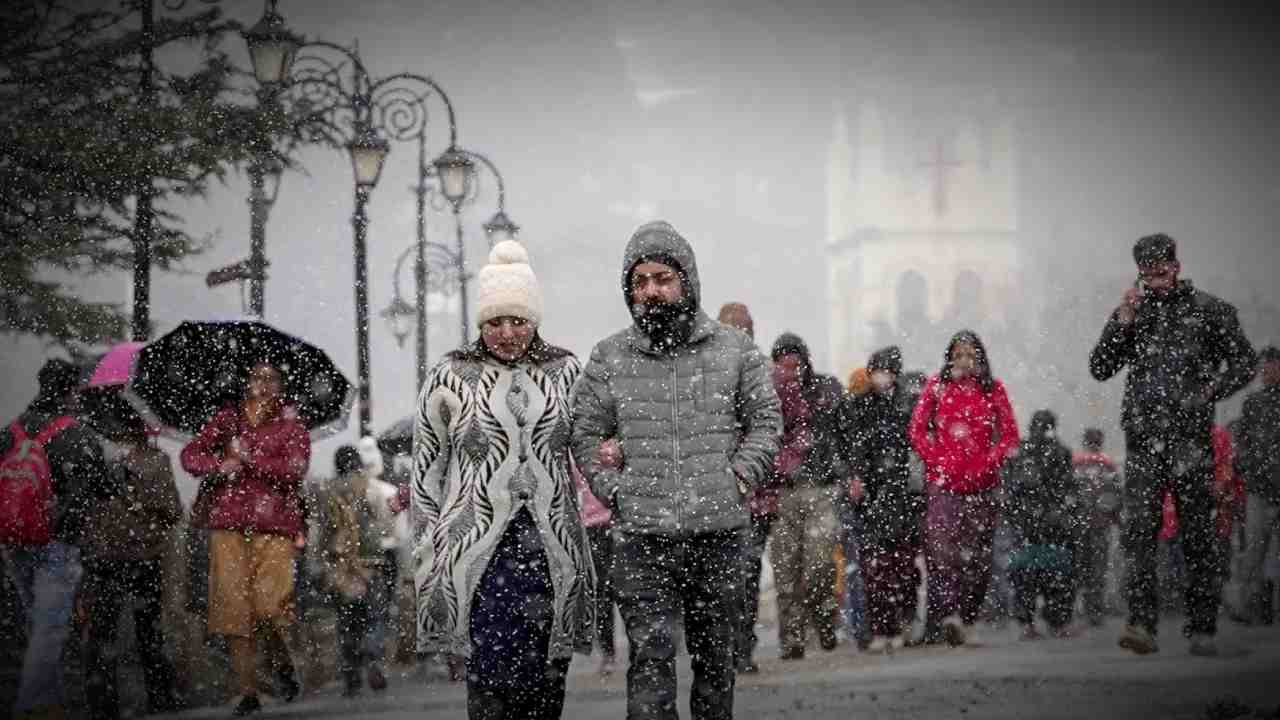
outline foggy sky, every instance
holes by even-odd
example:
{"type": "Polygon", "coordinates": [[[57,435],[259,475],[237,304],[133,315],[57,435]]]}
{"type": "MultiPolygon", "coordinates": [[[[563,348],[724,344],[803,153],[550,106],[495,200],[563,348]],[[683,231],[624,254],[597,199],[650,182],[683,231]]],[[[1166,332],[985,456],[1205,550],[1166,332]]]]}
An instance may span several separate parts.
{"type": "MultiPolygon", "coordinates": [[[[1020,236],[1049,305],[1079,294],[1084,278],[1132,276],[1130,249],[1136,236],[1162,230],[1180,239],[1186,275],[1225,299],[1242,303],[1254,289],[1278,303],[1280,168],[1274,38],[1280,36],[1260,3],[1222,8],[1155,3],[723,2],[451,0],[427,4],[409,0],[333,5],[283,0],[278,8],[295,32],[346,44],[358,37],[360,53],[375,76],[405,70],[431,75],[445,87],[458,111],[460,144],[490,156],[505,174],[508,213],[520,226],[546,298],[544,337],[585,357],[594,342],[629,322],[618,286],[622,249],[632,229],[648,219],[666,218],[690,239],[698,255],[708,311],[729,299],[747,302],[756,316],[757,338],[766,348],[783,329],[801,333],[819,359],[827,357],[825,171],[835,114],[868,93],[896,87],[924,107],[942,107],[985,93],[999,95],[1020,124],[1020,236]]],[[[355,379],[351,243],[352,180],[346,156],[317,148],[302,155],[308,174],[286,176],[268,226],[267,320],[325,347],[355,379]]],[[[414,399],[412,341],[401,351],[377,313],[390,301],[394,259],[414,239],[414,147],[396,144],[368,209],[374,425],[378,429],[409,413],[414,399]]],[[[205,289],[203,273],[248,255],[247,183],[237,176],[202,200],[174,205],[196,234],[211,233],[213,246],[187,263],[190,276],[155,275],[152,315],[161,333],[182,319],[236,315],[242,306],[234,286],[205,289]]],[[[1,351],[0,415],[15,415],[34,393],[34,374],[45,348],[23,339],[1,351]]],[[[478,270],[487,248],[479,225],[493,213],[495,197],[488,177],[481,195],[466,215],[470,269],[478,270]]],[[[1098,314],[1053,334],[1068,358],[1084,358],[1106,318],[1098,314]]],[[[458,343],[456,316],[432,317],[431,359],[458,343]]],[[[89,296],[126,301],[128,280],[84,283],[89,296]]],[[[225,13],[250,25],[262,14],[260,2],[224,2],[225,13]]],[[[453,227],[448,213],[435,213],[429,224],[430,240],[449,241],[453,227]]],[[[328,472],[334,440],[316,446],[316,467],[328,472]]],[[[1247,328],[1256,344],[1280,340],[1276,329],[1247,328]]],[[[907,358],[908,366],[936,369],[938,358],[907,358]]],[[[232,37],[226,47],[247,66],[247,55],[232,37]]],[[[431,155],[444,148],[445,134],[437,130],[431,155]]],[[[411,301],[411,272],[400,278],[411,301]]]]}

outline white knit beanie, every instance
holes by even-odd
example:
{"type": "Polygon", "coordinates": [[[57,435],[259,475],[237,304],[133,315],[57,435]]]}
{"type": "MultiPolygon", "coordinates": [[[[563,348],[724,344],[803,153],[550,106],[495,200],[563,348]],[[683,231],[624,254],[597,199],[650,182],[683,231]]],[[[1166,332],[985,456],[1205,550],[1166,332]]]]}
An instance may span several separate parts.
{"type": "Polygon", "coordinates": [[[542,313],[542,297],[538,282],[529,264],[528,255],[524,246],[517,241],[508,240],[497,243],[491,250],[488,262],[478,273],[477,306],[477,325],[482,326],[488,321],[497,317],[510,316],[522,318],[536,326],[540,324],[542,313]]]}

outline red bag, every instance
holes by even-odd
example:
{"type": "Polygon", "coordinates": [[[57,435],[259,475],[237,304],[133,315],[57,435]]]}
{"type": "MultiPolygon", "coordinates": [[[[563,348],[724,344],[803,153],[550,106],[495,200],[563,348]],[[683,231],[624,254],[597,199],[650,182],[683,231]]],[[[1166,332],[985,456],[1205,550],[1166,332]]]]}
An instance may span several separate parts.
{"type": "Polygon", "coordinates": [[[51,511],[54,500],[52,475],[45,447],[58,434],[76,422],[73,417],[63,416],[52,421],[33,438],[27,436],[20,423],[15,422],[9,427],[12,438],[10,449],[0,461],[0,544],[28,546],[45,545],[52,539],[51,511]]]}

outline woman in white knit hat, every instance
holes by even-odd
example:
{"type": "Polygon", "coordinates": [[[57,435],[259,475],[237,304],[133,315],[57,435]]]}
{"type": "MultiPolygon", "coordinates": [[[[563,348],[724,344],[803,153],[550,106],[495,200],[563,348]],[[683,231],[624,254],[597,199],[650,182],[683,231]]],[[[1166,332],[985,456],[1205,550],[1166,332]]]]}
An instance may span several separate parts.
{"type": "Polygon", "coordinates": [[[581,369],[571,352],[545,343],[537,334],[543,311],[541,293],[524,247],[515,241],[497,243],[478,277],[478,322],[482,337],[474,344],[448,354],[434,370],[421,391],[415,429],[412,510],[420,650],[466,660],[469,718],[559,718],[563,707],[565,674],[573,651],[591,646],[590,608],[594,577],[569,465],[569,395],[581,369]]]}

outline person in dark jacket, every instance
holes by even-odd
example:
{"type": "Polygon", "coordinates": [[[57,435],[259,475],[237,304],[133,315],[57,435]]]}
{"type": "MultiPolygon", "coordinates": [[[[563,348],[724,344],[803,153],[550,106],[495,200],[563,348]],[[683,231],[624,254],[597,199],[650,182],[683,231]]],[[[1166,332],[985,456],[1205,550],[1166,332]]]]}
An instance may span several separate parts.
{"type": "Polygon", "coordinates": [[[701,308],[701,287],[693,248],[669,223],[655,222],[640,226],[628,243],[622,264],[621,287],[634,324],[597,344],[573,395],[573,443],[575,457],[595,496],[612,508],[614,527],[614,586],[631,647],[627,684],[628,718],[676,718],[677,690],[674,631],[681,618],[694,667],[689,709],[694,720],[732,718],[741,549],[749,523],[745,498],[767,478],[783,427],[779,406],[763,357],[749,336],[708,318],[701,308]],[[622,462],[616,467],[595,462],[605,441],[617,444],[622,462]]]}
{"type": "Polygon", "coordinates": [[[1246,399],[1236,433],[1237,468],[1244,479],[1247,494],[1245,531],[1246,539],[1241,571],[1239,609],[1247,623],[1255,623],[1262,619],[1263,609],[1274,596],[1273,584],[1261,577],[1267,549],[1271,543],[1280,543],[1280,450],[1280,375],[1280,348],[1270,346],[1259,352],[1262,387],[1246,399]]]}
{"type": "Polygon", "coordinates": [[[139,417],[136,421],[102,428],[107,437],[108,466],[120,493],[95,508],[87,523],[86,540],[82,548],[85,569],[84,596],[88,612],[88,639],[85,649],[85,689],[91,717],[95,720],[120,718],[115,648],[119,613],[132,599],[135,637],[144,672],[148,714],[178,710],[183,702],[174,690],[175,672],[166,655],[162,619],[164,584],[163,560],[174,544],[173,529],[182,518],[182,509],[169,455],[150,442],[139,417]]]}
{"type": "Polygon", "coordinates": [[[221,409],[181,452],[182,466],[190,473],[202,479],[201,493],[209,492],[208,516],[197,519],[210,529],[209,607],[208,632],[227,636],[241,697],[233,713],[239,717],[260,711],[256,671],[255,629],[264,630],[266,647],[287,701],[294,700],[300,691],[286,642],[293,619],[295,539],[303,534],[304,520],[300,488],[310,462],[310,437],[294,408],[285,402],[281,369],[263,361],[250,370],[244,400],[221,409]]]}
{"type": "Polygon", "coordinates": [[[1080,500],[1077,524],[1077,540],[1073,554],[1074,585],[1081,592],[1085,617],[1091,626],[1101,626],[1106,608],[1106,590],[1112,528],[1120,526],[1120,508],[1123,489],[1122,478],[1114,461],[1104,452],[1105,433],[1099,428],[1089,428],[1084,431],[1081,451],[1073,456],[1075,482],[1080,500]]]}
{"type": "Polygon", "coordinates": [[[867,365],[872,389],[864,395],[848,398],[843,409],[850,468],[853,474],[849,494],[862,518],[863,537],[860,566],[864,574],[869,628],[872,636],[868,649],[874,653],[902,648],[906,641],[907,622],[915,614],[917,585],[915,562],[919,526],[909,487],[912,452],[908,430],[916,397],[901,385],[902,359],[899,347],[891,346],[873,353],[867,365]]]}
{"type": "Polygon", "coordinates": [[[1009,570],[1014,592],[1013,615],[1022,628],[1022,639],[1033,640],[1041,637],[1034,622],[1037,597],[1044,597],[1043,617],[1054,637],[1065,637],[1071,620],[1074,599],[1071,550],[1074,533],[1077,496],[1072,469],[1072,452],[1056,438],[1056,415],[1046,409],[1033,414],[1027,438],[1003,467],[1004,511],[1015,537],[1015,548],[1010,558],[1009,570]]]}
{"type": "MultiPolygon", "coordinates": [[[[736,643],[736,671],[743,674],[757,673],[759,669],[754,660],[754,652],[759,640],[755,631],[759,608],[760,582],[763,566],[763,557],[772,526],[777,516],[779,500],[779,488],[770,482],[754,489],[748,498],[747,504],[750,515],[750,531],[748,541],[743,547],[743,605],[741,612],[739,631],[736,643]]],[[[719,312],[718,319],[722,324],[738,329],[754,340],[754,321],[747,306],[738,302],[724,303],[719,312]]]]}
{"type": "Polygon", "coordinates": [[[0,431],[0,457],[4,457],[20,440],[37,438],[46,429],[53,435],[43,447],[48,460],[54,500],[49,514],[51,541],[40,545],[12,545],[3,547],[5,561],[25,614],[28,641],[13,712],[16,717],[55,715],[66,711],[67,699],[61,653],[70,634],[73,601],[83,572],[80,549],[90,511],[96,503],[113,496],[116,490],[104,465],[100,435],[75,419],[80,372],[72,363],[52,358],[38,371],[38,395],[14,422],[0,431]],[[15,425],[22,436],[14,436],[15,425]]]}
{"type": "Polygon", "coordinates": [[[1181,280],[1175,240],[1160,233],[1139,239],[1132,250],[1139,278],[1110,317],[1090,358],[1090,370],[1096,380],[1104,382],[1128,367],[1121,423],[1126,435],[1125,500],[1129,622],[1118,644],[1138,654],[1156,652],[1157,612],[1156,549],[1165,491],[1176,497],[1189,575],[1186,587],[1187,629],[1193,654],[1216,655],[1214,639],[1219,596],[1216,542],[1212,514],[1215,504],[1211,491],[1214,471],[1212,433],[1214,405],[1245,387],[1254,375],[1255,355],[1231,305],[1181,280]]]}
{"type": "Polygon", "coordinates": [[[773,471],[782,487],[771,555],[777,594],[781,656],[786,661],[805,657],[805,628],[812,622],[822,648],[830,652],[838,643],[834,625],[837,603],[833,592],[836,576],[834,553],[837,529],[834,492],[841,491],[848,470],[842,465],[839,414],[843,393],[838,380],[814,372],[807,344],[796,334],[782,333],[772,347],[774,386],[781,404],[784,425],[781,449],[775,458],[773,471]]]}

